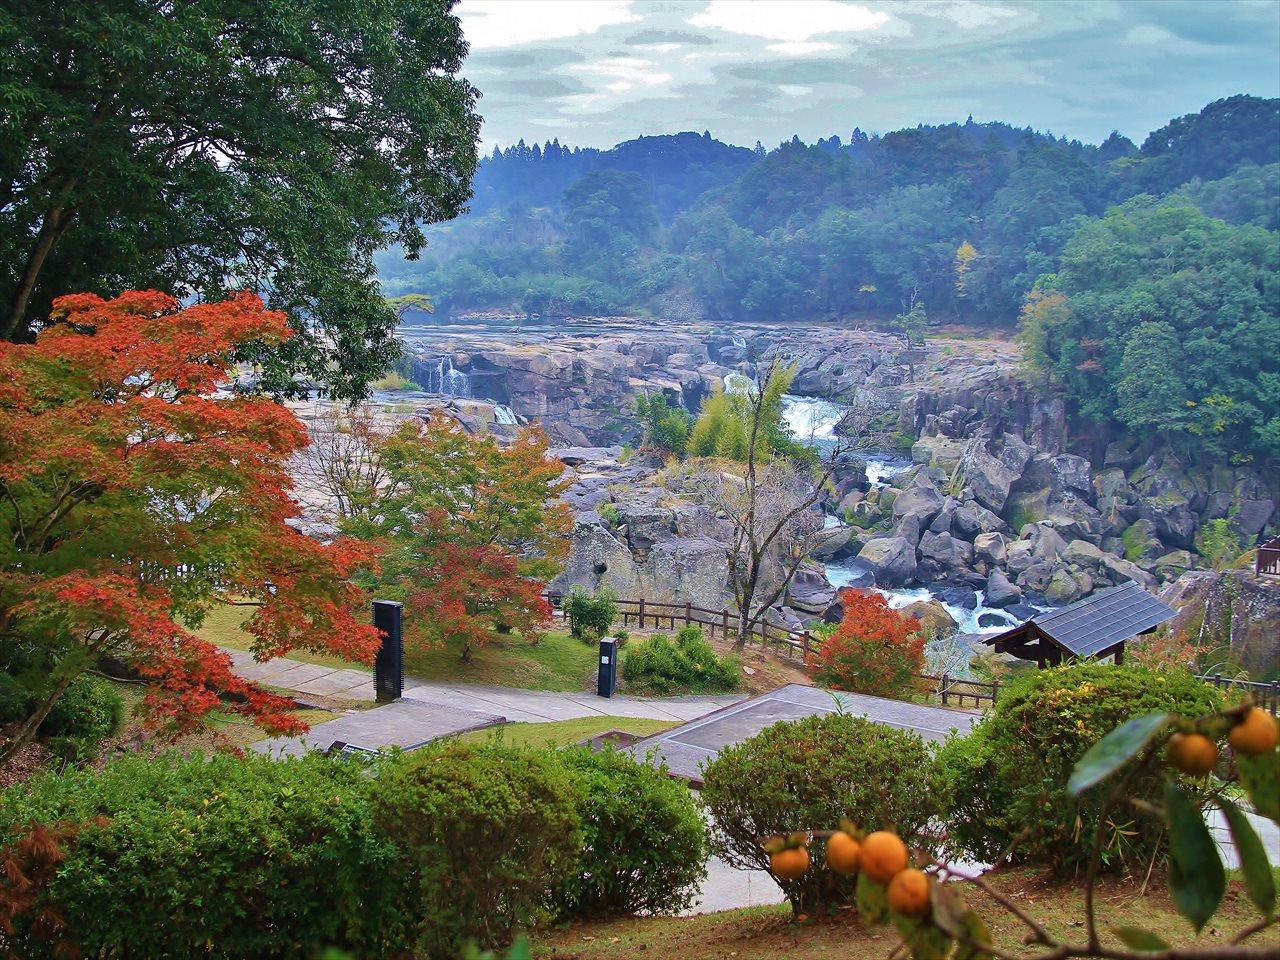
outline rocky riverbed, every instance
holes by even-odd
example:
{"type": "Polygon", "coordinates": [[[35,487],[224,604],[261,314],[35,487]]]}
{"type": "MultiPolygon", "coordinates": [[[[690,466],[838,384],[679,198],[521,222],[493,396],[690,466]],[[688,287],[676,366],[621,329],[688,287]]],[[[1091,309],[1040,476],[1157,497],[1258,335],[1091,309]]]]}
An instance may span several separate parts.
{"type": "MultiPolygon", "coordinates": [[[[414,378],[425,392],[381,398],[390,411],[441,409],[472,430],[511,433],[518,423],[539,423],[551,435],[574,480],[566,496],[577,518],[571,557],[555,588],[608,586],[625,595],[717,606],[729,602],[725,548],[730,539],[729,522],[685,492],[659,459],[629,451],[639,432],[633,411],[637,395],[657,390],[692,412],[725,377],[751,375],[774,356],[797,365],[786,418],[796,436],[821,447],[854,428],[869,456],[841,471],[825,504],[826,526],[813,562],[800,571],[779,620],[838,616],[837,588],[850,584],[877,587],[940,629],[995,630],[1019,621],[1044,605],[1068,603],[1099,588],[1133,579],[1148,588],[1199,596],[1205,592],[1195,538],[1206,522],[1226,517],[1247,541],[1276,526],[1279,491],[1249,465],[1188,466],[1152,441],[1070,435],[1060,401],[1042,398],[1021,379],[1016,348],[1006,342],[935,335],[924,350],[904,351],[901,339],[874,331],[770,325],[714,328],[645,321],[574,322],[555,329],[472,326],[407,330],[414,378]],[[1174,587],[1189,572],[1200,588],[1174,587]]],[[[1276,654],[1253,638],[1254,657],[1276,654]]]]}

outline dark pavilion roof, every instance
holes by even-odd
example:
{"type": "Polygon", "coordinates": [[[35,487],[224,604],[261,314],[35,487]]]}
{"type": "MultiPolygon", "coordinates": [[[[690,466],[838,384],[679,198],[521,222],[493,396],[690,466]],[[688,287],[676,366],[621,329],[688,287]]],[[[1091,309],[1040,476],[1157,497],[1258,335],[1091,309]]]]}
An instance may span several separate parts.
{"type": "Polygon", "coordinates": [[[1077,602],[1051,612],[1034,617],[1023,624],[1004,633],[985,638],[985,642],[1003,647],[1009,641],[1029,641],[1043,637],[1075,657],[1087,658],[1105,655],[1129,639],[1152,629],[1177,614],[1172,607],[1150,594],[1134,581],[1099,591],[1077,602]]]}

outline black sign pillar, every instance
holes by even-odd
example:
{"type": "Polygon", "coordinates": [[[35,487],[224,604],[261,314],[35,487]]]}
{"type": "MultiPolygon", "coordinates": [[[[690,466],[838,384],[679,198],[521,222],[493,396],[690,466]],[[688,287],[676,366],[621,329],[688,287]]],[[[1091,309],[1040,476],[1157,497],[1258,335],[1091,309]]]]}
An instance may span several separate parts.
{"type": "Polygon", "coordinates": [[[382,641],[375,660],[374,679],[376,702],[381,703],[394,702],[402,696],[403,687],[402,603],[375,599],[373,603],[373,625],[382,633],[382,641]]]}
{"type": "Polygon", "coordinates": [[[603,638],[599,645],[599,659],[597,692],[599,696],[608,698],[612,696],[616,688],[617,670],[617,653],[618,641],[613,638],[603,638]]]}

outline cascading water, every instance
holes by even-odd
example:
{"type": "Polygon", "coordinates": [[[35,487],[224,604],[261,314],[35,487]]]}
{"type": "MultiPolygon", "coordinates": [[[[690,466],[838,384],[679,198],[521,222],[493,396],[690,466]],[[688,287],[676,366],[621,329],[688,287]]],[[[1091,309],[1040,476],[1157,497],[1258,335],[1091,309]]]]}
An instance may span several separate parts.
{"type": "Polygon", "coordinates": [[[453,397],[472,398],[470,379],[466,373],[455,368],[451,356],[444,355],[439,358],[434,366],[423,364],[427,382],[424,386],[427,391],[453,397]]]}
{"type": "Polygon", "coordinates": [[[513,412],[509,406],[498,404],[494,404],[494,414],[496,423],[503,425],[517,425],[517,420],[513,412]]]}

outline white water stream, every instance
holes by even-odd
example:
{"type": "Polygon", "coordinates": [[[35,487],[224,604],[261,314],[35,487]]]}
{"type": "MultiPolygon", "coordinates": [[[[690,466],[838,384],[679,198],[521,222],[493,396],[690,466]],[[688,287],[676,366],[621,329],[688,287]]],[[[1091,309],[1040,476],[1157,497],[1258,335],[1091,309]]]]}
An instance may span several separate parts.
{"type": "MultiPolygon", "coordinates": [[[[876,592],[886,597],[891,608],[898,609],[919,601],[938,600],[957,626],[958,632],[972,634],[995,633],[1022,622],[1005,610],[986,606],[983,591],[976,591],[976,607],[970,609],[962,605],[941,600],[939,593],[927,587],[891,589],[874,588],[876,592]]],[[[839,405],[823,399],[786,395],[783,399],[783,418],[789,433],[800,442],[820,448],[835,441],[835,429],[844,413],[839,405]]],[[[866,459],[867,478],[871,486],[884,486],[895,477],[911,469],[911,463],[900,458],[879,457],[872,455],[866,459]]],[[[865,572],[851,560],[828,562],[824,567],[829,582],[836,587],[846,586],[865,578],[865,572]]],[[[827,515],[824,519],[824,527],[829,529],[843,525],[838,517],[827,515]]]]}

